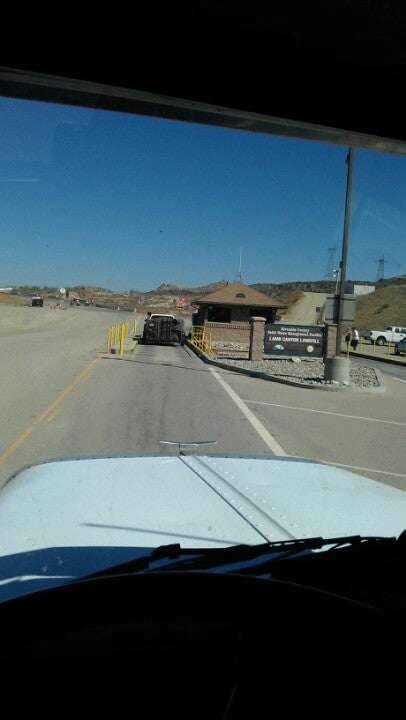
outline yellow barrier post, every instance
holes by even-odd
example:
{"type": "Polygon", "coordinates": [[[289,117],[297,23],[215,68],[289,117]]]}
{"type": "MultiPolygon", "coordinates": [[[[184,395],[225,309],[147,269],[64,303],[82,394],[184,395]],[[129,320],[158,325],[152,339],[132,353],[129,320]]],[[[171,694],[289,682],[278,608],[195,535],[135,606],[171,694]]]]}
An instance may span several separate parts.
{"type": "Polygon", "coordinates": [[[124,322],[120,327],[120,344],[119,353],[120,355],[124,353],[124,341],[126,330],[126,325],[124,322]]]}
{"type": "MultiPolygon", "coordinates": [[[[129,322],[125,322],[118,325],[110,327],[107,332],[106,347],[106,353],[112,350],[113,345],[119,345],[119,354],[124,354],[124,348],[125,338],[129,331],[129,322]]],[[[134,323],[134,335],[136,326],[134,323]]]]}
{"type": "Polygon", "coordinates": [[[112,328],[110,327],[107,332],[106,348],[106,352],[108,352],[110,351],[112,342],[111,339],[112,332],[112,328]]]}

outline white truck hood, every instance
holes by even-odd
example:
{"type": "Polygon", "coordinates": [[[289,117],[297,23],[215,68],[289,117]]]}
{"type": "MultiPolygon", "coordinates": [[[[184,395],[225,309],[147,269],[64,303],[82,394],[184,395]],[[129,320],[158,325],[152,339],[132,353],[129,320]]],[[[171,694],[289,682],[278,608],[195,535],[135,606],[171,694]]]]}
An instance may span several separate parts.
{"type": "Polygon", "coordinates": [[[316,536],[331,537],[357,535],[399,536],[406,528],[406,493],[402,491],[334,467],[297,458],[203,455],[160,455],[83,458],[50,461],[24,469],[11,478],[0,492],[0,557],[13,554],[53,547],[95,547],[99,546],[152,548],[169,543],[178,543],[183,547],[218,547],[241,543],[250,544],[316,536]]]}

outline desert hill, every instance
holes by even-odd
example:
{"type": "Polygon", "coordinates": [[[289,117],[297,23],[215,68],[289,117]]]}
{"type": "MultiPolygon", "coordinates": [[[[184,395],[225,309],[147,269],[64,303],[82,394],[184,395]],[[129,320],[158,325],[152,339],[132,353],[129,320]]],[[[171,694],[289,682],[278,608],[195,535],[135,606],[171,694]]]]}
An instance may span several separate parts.
{"type": "MultiPolygon", "coordinates": [[[[132,290],[128,292],[120,293],[103,288],[83,285],[68,288],[68,298],[76,298],[82,303],[87,303],[98,307],[117,308],[132,310],[137,309],[141,312],[152,310],[176,309],[179,297],[184,299],[184,309],[176,312],[191,313],[197,300],[227,285],[227,281],[221,280],[207,285],[191,288],[180,288],[176,285],[164,283],[154,290],[146,292],[132,290]]],[[[381,328],[387,325],[406,325],[406,276],[399,276],[376,283],[374,292],[356,297],[356,324],[361,330],[367,328],[381,328]]],[[[290,310],[303,297],[303,293],[321,293],[334,294],[336,287],[335,281],[321,280],[319,281],[302,281],[285,283],[253,284],[250,287],[278,300],[290,310]]],[[[30,296],[38,293],[46,300],[61,299],[59,290],[55,288],[32,286],[22,286],[9,293],[0,292],[0,303],[21,305],[30,304],[30,296]]],[[[369,281],[356,280],[348,282],[348,286],[357,285],[375,285],[369,281]]]]}

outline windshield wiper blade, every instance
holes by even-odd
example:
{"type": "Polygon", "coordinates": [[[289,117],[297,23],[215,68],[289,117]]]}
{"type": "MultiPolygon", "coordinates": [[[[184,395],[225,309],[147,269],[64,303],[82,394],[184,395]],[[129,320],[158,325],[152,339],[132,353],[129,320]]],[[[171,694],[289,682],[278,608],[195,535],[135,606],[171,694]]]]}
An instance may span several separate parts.
{"type": "MultiPolygon", "coordinates": [[[[134,559],[96,572],[77,579],[82,580],[93,579],[118,575],[160,571],[193,571],[206,570],[252,561],[267,555],[272,555],[265,560],[266,564],[280,561],[292,556],[332,546],[327,552],[348,545],[352,546],[367,542],[389,542],[387,537],[365,537],[357,535],[353,536],[330,538],[319,537],[277,541],[253,545],[240,544],[219,548],[182,548],[180,544],[170,544],[159,546],[146,555],[134,559]],[[151,567],[157,563],[159,567],[151,567]]],[[[257,565],[252,567],[252,571],[259,569],[257,565]]],[[[396,543],[396,538],[388,539],[396,543]]]]}
{"type": "Polygon", "coordinates": [[[167,569],[189,569],[189,566],[196,570],[200,566],[205,567],[220,566],[225,562],[230,563],[239,562],[257,557],[274,549],[278,550],[292,544],[305,543],[306,547],[319,548],[324,541],[322,537],[300,540],[284,541],[254,545],[239,544],[220,548],[191,548],[183,549],[180,544],[170,544],[159,546],[146,555],[134,559],[90,574],[79,579],[89,579],[131,573],[145,572],[155,563],[164,560],[174,561],[159,568],[160,570],[167,569]]]}
{"type": "MultiPolygon", "coordinates": [[[[389,538],[377,536],[362,536],[357,535],[332,538],[315,537],[271,542],[255,545],[243,545],[229,546],[225,548],[208,548],[202,551],[194,550],[192,558],[184,557],[159,569],[164,571],[183,570],[203,570],[216,568],[226,565],[235,564],[257,559],[265,555],[273,555],[265,562],[279,562],[288,558],[305,552],[309,552],[331,546],[327,552],[346,546],[353,546],[368,542],[396,542],[396,538],[389,538]]],[[[185,555],[183,549],[180,554],[185,555]]]]}

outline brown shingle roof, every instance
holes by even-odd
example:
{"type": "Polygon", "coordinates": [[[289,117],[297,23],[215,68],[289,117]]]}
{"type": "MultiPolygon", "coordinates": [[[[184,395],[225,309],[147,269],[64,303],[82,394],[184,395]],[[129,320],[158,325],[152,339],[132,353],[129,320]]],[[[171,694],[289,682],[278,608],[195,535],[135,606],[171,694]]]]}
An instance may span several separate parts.
{"type": "Polygon", "coordinates": [[[250,306],[273,308],[284,308],[286,306],[264,294],[247,286],[242,283],[232,283],[219,290],[205,296],[196,301],[198,304],[212,304],[250,306]]]}

